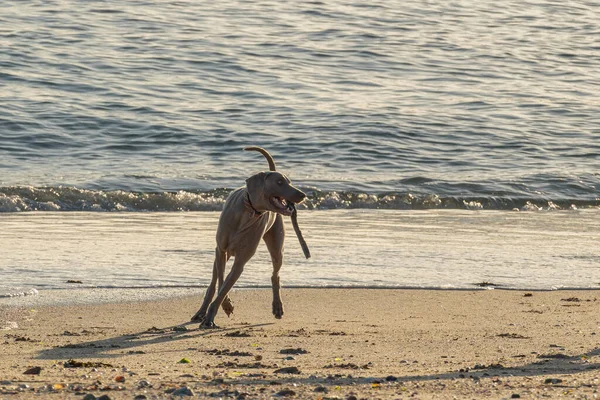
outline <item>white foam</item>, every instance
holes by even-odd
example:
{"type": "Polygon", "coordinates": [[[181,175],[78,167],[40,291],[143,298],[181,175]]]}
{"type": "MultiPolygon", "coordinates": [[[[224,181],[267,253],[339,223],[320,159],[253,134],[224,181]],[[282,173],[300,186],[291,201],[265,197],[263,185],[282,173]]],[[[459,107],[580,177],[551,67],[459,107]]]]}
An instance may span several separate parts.
{"type": "Polygon", "coordinates": [[[0,286],[0,298],[12,298],[16,297],[35,296],[39,294],[38,290],[34,288],[10,287],[0,286]]]}

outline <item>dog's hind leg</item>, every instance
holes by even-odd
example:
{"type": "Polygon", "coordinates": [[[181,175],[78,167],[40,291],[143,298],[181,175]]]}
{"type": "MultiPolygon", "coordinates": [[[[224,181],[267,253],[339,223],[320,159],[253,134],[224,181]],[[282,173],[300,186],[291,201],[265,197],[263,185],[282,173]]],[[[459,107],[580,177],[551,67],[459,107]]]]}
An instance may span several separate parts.
{"type": "Polygon", "coordinates": [[[203,321],[206,315],[207,310],[209,306],[213,299],[216,289],[217,281],[219,281],[219,286],[221,286],[223,276],[227,257],[225,252],[221,251],[218,247],[215,250],[215,258],[213,266],[213,272],[211,282],[208,288],[207,288],[203,302],[200,308],[192,318],[191,321],[203,321]]]}
{"type": "MultiPolygon", "coordinates": [[[[225,269],[226,262],[229,260],[229,254],[227,254],[225,259],[221,266],[219,264],[218,275],[218,287],[220,292],[223,285],[225,269]]],[[[224,299],[222,304],[222,308],[228,317],[233,313],[234,307],[231,300],[228,294],[224,299]]],[[[208,303],[207,306],[208,308],[208,303]]]]}
{"type": "Polygon", "coordinates": [[[273,314],[277,319],[281,319],[284,313],[284,310],[280,292],[280,283],[279,272],[282,266],[283,260],[283,249],[285,233],[282,215],[277,215],[274,224],[268,232],[264,235],[263,239],[271,256],[273,267],[273,271],[271,280],[272,284],[273,297],[272,310],[273,314]]]}

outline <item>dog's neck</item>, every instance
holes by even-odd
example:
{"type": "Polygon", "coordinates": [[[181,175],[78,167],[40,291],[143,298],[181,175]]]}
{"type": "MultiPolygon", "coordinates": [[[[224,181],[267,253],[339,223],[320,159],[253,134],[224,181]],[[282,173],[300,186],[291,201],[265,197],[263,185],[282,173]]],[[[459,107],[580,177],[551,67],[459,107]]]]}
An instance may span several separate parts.
{"type": "Polygon", "coordinates": [[[254,208],[251,201],[250,195],[248,191],[246,191],[246,195],[245,197],[244,204],[249,213],[254,217],[255,216],[259,216],[263,213],[254,208]]]}

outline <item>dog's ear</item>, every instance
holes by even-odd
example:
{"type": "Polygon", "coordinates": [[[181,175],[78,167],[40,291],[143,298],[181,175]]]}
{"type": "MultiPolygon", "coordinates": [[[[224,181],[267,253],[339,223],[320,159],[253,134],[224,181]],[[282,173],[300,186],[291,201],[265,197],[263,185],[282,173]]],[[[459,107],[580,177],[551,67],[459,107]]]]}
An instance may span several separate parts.
{"type": "Polygon", "coordinates": [[[261,172],[250,177],[245,180],[247,189],[250,194],[255,195],[262,192],[264,188],[264,183],[268,173],[264,172],[261,172]]]}

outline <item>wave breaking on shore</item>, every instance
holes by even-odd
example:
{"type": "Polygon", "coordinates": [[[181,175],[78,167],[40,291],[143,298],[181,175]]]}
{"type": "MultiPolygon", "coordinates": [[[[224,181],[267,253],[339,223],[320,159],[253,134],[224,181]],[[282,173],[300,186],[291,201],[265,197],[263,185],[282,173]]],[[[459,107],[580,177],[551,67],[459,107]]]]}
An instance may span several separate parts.
{"type": "MultiPolygon", "coordinates": [[[[0,211],[5,213],[33,211],[139,212],[210,211],[220,211],[231,189],[217,189],[206,191],[186,191],[140,192],[120,190],[111,191],[86,189],[64,186],[48,187],[12,186],[0,188],[0,211]]],[[[581,208],[600,208],[600,199],[579,199],[538,197],[475,196],[446,196],[430,193],[393,192],[379,193],[367,193],[356,191],[330,191],[314,189],[304,189],[308,195],[307,199],[297,208],[315,210],[348,209],[381,209],[404,210],[443,209],[544,211],[542,210],[565,210],[581,208]]]]}

